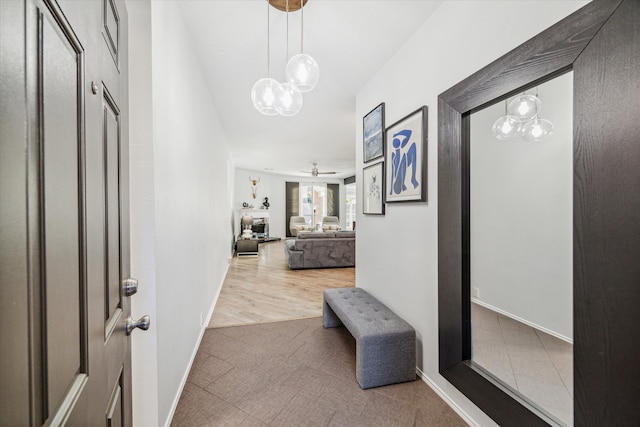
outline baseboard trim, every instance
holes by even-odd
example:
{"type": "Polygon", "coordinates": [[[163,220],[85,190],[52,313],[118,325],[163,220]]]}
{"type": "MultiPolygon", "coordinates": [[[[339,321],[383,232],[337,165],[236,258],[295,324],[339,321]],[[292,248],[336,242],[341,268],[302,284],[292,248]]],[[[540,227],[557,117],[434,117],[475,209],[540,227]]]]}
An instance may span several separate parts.
{"type": "Polygon", "coordinates": [[[204,333],[204,330],[208,329],[214,310],[218,300],[228,272],[230,266],[228,263],[225,267],[225,271],[223,275],[222,280],[215,294],[204,324],[202,333],[204,333]]]}
{"type": "Polygon", "coordinates": [[[546,328],[536,324],[527,320],[514,315],[508,312],[493,306],[482,301],[476,298],[472,297],[470,301],[474,303],[505,316],[531,327],[547,334],[555,337],[570,344],[573,344],[573,340],[565,336],[546,328]]]}
{"type": "Polygon", "coordinates": [[[428,378],[420,369],[416,367],[417,374],[421,379],[424,382],[441,398],[468,424],[473,427],[482,427],[470,416],[454,401],[437,385],[428,378]]]}
{"type": "Polygon", "coordinates": [[[177,393],[173,402],[164,427],[170,427],[174,415],[181,396],[185,386],[191,369],[200,346],[202,339],[211,319],[216,304],[218,299],[230,265],[227,264],[225,271],[222,277],[222,280],[214,297],[205,322],[201,329],[189,362],[182,379],[177,393]]]}
{"type": "Polygon", "coordinates": [[[206,328],[202,327],[195,347],[190,358],[187,368],[184,374],[177,392],[173,402],[164,427],[170,427],[171,423],[181,396],[185,386],[190,371],[194,361],[206,328]]]}

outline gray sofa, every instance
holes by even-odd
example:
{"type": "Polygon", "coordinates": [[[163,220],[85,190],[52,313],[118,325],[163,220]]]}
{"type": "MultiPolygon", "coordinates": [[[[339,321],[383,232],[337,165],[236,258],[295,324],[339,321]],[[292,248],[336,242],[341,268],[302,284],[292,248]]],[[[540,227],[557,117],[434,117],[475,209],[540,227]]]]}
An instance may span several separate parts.
{"type": "Polygon", "coordinates": [[[287,256],[288,265],[290,269],[326,268],[347,267],[351,267],[355,266],[355,231],[338,231],[336,232],[325,232],[319,233],[303,232],[299,233],[296,239],[287,240],[285,244],[285,252],[287,256]]]}

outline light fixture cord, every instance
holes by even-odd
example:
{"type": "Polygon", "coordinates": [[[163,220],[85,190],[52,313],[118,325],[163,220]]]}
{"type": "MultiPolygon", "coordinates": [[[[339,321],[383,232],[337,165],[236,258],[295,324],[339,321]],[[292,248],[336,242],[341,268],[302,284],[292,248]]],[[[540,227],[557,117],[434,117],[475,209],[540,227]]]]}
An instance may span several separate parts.
{"type": "Polygon", "coordinates": [[[286,57],[285,61],[288,61],[289,57],[289,0],[286,0],[286,57]]]}
{"type": "Polygon", "coordinates": [[[304,0],[300,0],[301,10],[301,53],[304,53],[303,35],[304,31],[304,0]]]}
{"type": "Polygon", "coordinates": [[[266,0],[267,6],[267,30],[268,34],[267,41],[267,76],[270,77],[270,21],[269,4],[270,6],[269,0],[266,0]]]}

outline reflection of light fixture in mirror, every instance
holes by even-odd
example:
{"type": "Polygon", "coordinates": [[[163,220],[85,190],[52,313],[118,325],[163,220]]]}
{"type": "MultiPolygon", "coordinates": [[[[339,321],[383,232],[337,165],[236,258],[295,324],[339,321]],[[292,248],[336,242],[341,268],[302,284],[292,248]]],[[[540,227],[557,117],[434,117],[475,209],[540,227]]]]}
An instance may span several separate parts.
{"type": "Polygon", "coordinates": [[[541,119],[536,116],[533,120],[531,120],[524,125],[522,129],[523,134],[523,138],[528,141],[533,142],[541,141],[552,134],[554,129],[553,125],[550,120],[545,119],[541,119]]]}
{"type": "Polygon", "coordinates": [[[536,116],[541,107],[541,100],[536,96],[524,93],[513,100],[509,103],[508,110],[509,114],[518,118],[522,121],[526,121],[531,119],[536,116]]]}
{"type": "Polygon", "coordinates": [[[554,128],[552,122],[546,119],[541,119],[538,114],[541,103],[538,97],[538,91],[536,87],[536,95],[534,98],[537,100],[534,104],[534,117],[522,126],[523,138],[527,141],[534,142],[542,141],[553,133],[554,128]]]}
{"type": "Polygon", "coordinates": [[[497,119],[493,124],[492,131],[496,139],[505,140],[521,135],[526,141],[533,142],[541,141],[553,134],[554,127],[551,121],[545,119],[541,119],[538,114],[542,103],[539,98],[536,87],[536,96],[524,94],[519,96],[510,102],[507,108],[507,102],[505,99],[505,115],[497,119]]]}
{"type": "Polygon", "coordinates": [[[314,58],[304,53],[303,45],[304,19],[304,2],[301,2],[301,53],[294,56],[289,60],[286,66],[286,71],[287,81],[301,92],[308,92],[314,89],[319,80],[319,67],[314,58]]]}
{"type": "Polygon", "coordinates": [[[259,112],[265,115],[274,115],[278,114],[277,105],[281,96],[282,88],[279,82],[274,79],[270,78],[270,40],[269,9],[269,3],[267,0],[267,78],[263,78],[257,81],[252,88],[251,95],[254,106],[259,112]]]}
{"type": "Polygon", "coordinates": [[[493,134],[497,139],[504,140],[510,139],[520,134],[521,126],[521,121],[516,117],[512,115],[507,114],[507,102],[505,99],[505,115],[497,119],[494,123],[492,129],[493,134]]]}

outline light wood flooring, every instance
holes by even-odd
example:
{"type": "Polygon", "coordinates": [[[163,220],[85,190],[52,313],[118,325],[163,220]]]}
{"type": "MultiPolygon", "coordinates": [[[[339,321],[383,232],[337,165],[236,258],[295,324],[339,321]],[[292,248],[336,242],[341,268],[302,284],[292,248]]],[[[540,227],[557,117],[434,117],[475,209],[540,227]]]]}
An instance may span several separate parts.
{"type": "Polygon", "coordinates": [[[304,270],[288,270],[283,241],[260,243],[258,256],[233,256],[230,266],[208,327],[217,328],[316,317],[322,315],[322,293],[324,289],[344,287],[353,287],[355,283],[355,268],[312,269],[304,270]]]}

